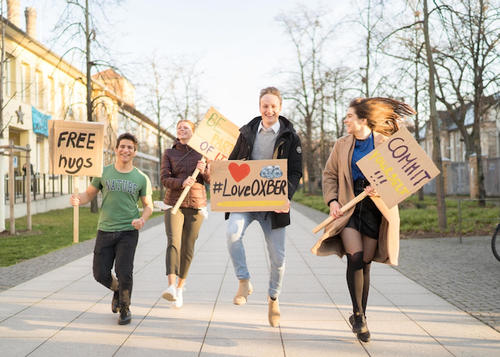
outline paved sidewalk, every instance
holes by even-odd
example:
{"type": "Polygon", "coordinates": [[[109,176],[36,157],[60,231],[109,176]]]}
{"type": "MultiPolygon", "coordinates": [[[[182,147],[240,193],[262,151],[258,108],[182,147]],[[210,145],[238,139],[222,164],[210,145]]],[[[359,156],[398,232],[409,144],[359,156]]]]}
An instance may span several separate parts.
{"type": "Polygon", "coordinates": [[[345,282],[345,262],[335,257],[317,257],[308,252],[316,238],[311,233],[314,222],[294,209],[292,213],[292,224],[287,231],[287,266],[281,302],[282,320],[279,329],[268,326],[266,296],[268,276],[268,263],[265,252],[265,244],[257,224],[251,224],[246,236],[247,257],[255,290],[246,306],[236,306],[231,303],[237,284],[227,253],[225,239],[225,224],[221,213],[212,213],[202,228],[185,293],[185,306],[178,310],[159,297],[166,284],[164,261],[165,239],[162,224],[142,231],[136,256],[134,290],[131,308],[134,317],[131,325],[121,326],[116,324],[117,316],[110,312],[111,293],[92,279],[90,254],[52,271],[0,293],[0,356],[52,356],[56,355],[107,356],[165,355],[172,356],[194,355],[211,356],[364,356],[497,356],[500,349],[500,334],[388,266],[377,264],[372,268],[372,285],[367,318],[373,338],[369,344],[359,343],[350,331],[347,320],[350,313],[350,301],[345,282]]]}

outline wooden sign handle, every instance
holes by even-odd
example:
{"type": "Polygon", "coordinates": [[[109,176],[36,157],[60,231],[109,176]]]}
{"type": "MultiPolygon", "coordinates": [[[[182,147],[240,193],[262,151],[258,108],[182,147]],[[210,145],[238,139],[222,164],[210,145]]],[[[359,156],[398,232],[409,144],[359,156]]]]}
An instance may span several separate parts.
{"type": "MultiPolygon", "coordinates": [[[[73,205],[73,243],[78,243],[79,241],[79,205],[75,205],[74,207],[73,205]]],[[[74,176],[72,177],[73,183],[73,194],[77,194],[79,193],[78,182],[78,176],[74,176]]]]}
{"type": "MultiPolygon", "coordinates": [[[[365,191],[361,193],[352,200],[345,205],[340,208],[341,212],[344,213],[366,197],[367,195],[365,191]]],[[[330,223],[334,221],[336,219],[332,216],[330,216],[327,218],[312,230],[313,233],[316,233],[326,226],[330,223]]]]}
{"type": "MultiPolygon", "coordinates": [[[[172,208],[171,213],[172,214],[176,214],[181,204],[185,198],[187,194],[191,188],[191,186],[186,186],[181,194],[174,207],[172,208]]],[[[196,168],[191,176],[195,181],[200,171],[196,168]]],[[[205,157],[202,157],[201,161],[204,162],[206,161],[205,157]]]]}

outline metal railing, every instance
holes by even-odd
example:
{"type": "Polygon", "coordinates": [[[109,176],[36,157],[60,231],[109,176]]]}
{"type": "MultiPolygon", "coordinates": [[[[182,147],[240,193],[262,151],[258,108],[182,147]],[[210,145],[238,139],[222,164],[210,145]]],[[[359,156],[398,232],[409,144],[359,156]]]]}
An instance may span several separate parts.
{"type": "MultiPolygon", "coordinates": [[[[71,193],[72,191],[72,181],[71,177],[64,175],[38,174],[32,175],[32,183],[30,193],[33,200],[39,200],[71,193]]],[[[14,203],[21,202],[25,203],[27,194],[26,189],[26,175],[15,175],[14,178],[15,183],[14,186],[14,203]]],[[[5,201],[9,202],[9,194],[8,175],[5,175],[4,180],[6,189],[5,192],[5,201]]]]}

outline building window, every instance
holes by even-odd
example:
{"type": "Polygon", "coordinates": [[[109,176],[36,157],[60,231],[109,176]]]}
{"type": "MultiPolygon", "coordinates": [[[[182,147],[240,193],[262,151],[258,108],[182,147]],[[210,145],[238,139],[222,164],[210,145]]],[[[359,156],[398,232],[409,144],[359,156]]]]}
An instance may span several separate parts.
{"type": "Polygon", "coordinates": [[[31,83],[30,72],[30,67],[27,63],[23,63],[21,67],[21,84],[20,88],[21,92],[21,101],[25,102],[26,103],[30,103],[30,87],[31,83]]]}
{"type": "Polygon", "coordinates": [[[34,106],[38,108],[44,108],[43,95],[43,79],[41,71],[37,70],[36,69],[34,80],[35,80],[34,85],[34,106]]]}
{"type": "Polygon", "coordinates": [[[48,108],[51,113],[54,113],[55,111],[55,85],[54,80],[51,76],[50,78],[49,76],[48,81],[49,94],[48,99],[48,108]]]}
{"type": "Polygon", "coordinates": [[[6,59],[4,67],[4,94],[6,97],[10,97],[14,95],[15,93],[15,80],[13,80],[13,78],[15,79],[15,58],[8,54],[6,54],[6,59]]]}
{"type": "Polygon", "coordinates": [[[66,99],[65,94],[66,91],[65,86],[64,84],[60,84],[59,87],[59,112],[62,120],[63,119],[65,118],[66,106],[66,99]]]}

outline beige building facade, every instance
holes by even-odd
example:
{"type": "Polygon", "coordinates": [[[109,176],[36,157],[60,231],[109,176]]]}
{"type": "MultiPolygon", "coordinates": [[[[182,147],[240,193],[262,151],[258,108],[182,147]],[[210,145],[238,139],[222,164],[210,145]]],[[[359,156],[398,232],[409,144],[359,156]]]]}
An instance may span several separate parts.
{"type": "MultiPolygon", "coordinates": [[[[86,75],[36,40],[36,10],[29,8],[25,10],[26,31],[21,29],[21,21],[19,0],[8,1],[8,19],[2,19],[5,33],[4,41],[5,53],[3,88],[3,125],[1,129],[4,137],[0,139],[0,147],[11,142],[16,146],[31,147],[31,161],[37,180],[36,191],[38,195],[35,199],[43,199],[42,193],[57,189],[59,197],[71,191],[71,179],[65,176],[54,177],[50,172],[47,120],[86,121],[86,75]]],[[[105,141],[104,164],[113,162],[113,150],[117,136],[126,131],[132,132],[139,138],[139,150],[136,161],[137,166],[149,175],[154,186],[158,186],[158,135],[160,135],[163,148],[171,145],[175,137],[163,129],[159,129],[157,124],[135,108],[135,88],[129,81],[112,70],[107,70],[93,76],[93,121],[103,122],[105,126],[105,141]]],[[[9,210],[4,210],[7,190],[5,183],[9,162],[3,154],[0,158],[0,232],[4,230],[4,221],[9,210]]],[[[25,154],[16,151],[14,162],[15,172],[17,179],[23,174],[22,168],[26,161],[25,154]]],[[[88,180],[80,179],[80,189],[85,189],[88,180]]],[[[23,215],[21,209],[15,216],[23,215]]]]}

